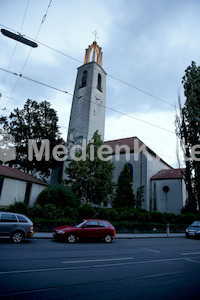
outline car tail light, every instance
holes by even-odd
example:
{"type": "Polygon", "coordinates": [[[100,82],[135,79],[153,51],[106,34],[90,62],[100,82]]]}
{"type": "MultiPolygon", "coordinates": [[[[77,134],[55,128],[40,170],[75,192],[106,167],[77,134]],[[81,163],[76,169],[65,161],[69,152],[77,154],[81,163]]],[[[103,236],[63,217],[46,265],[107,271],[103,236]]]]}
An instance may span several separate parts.
{"type": "Polygon", "coordinates": [[[115,238],[116,232],[117,231],[114,231],[114,235],[113,238],[115,238]]]}
{"type": "Polygon", "coordinates": [[[33,224],[30,229],[30,232],[33,232],[33,224]]]}

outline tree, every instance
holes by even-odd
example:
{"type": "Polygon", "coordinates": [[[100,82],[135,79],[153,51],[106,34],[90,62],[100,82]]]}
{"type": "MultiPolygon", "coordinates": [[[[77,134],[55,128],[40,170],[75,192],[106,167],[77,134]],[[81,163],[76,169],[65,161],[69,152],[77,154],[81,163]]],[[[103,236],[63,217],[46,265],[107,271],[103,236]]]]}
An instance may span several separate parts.
{"type": "Polygon", "coordinates": [[[69,188],[64,186],[60,184],[57,185],[51,186],[50,186],[43,190],[38,196],[35,205],[39,204],[43,207],[47,204],[54,204],[57,208],[61,208],[63,209],[67,207],[73,208],[77,208],[80,204],[80,200],[78,198],[69,188]]]}
{"type": "Polygon", "coordinates": [[[14,166],[29,173],[34,176],[38,171],[41,177],[47,177],[50,173],[49,168],[56,168],[58,162],[55,161],[52,156],[52,149],[57,145],[61,143],[60,132],[57,124],[58,120],[57,114],[55,110],[50,107],[51,106],[49,102],[45,101],[38,103],[29,99],[28,99],[22,109],[17,108],[11,113],[9,117],[0,117],[0,123],[5,131],[14,138],[15,142],[16,152],[16,157],[14,160],[7,162],[10,166],[14,166]],[[44,154],[41,161],[38,161],[34,155],[32,162],[28,160],[28,143],[29,139],[35,140],[38,150],[40,149],[42,140],[47,139],[50,143],[50,161],[45,161],[44,154]]]}
{"type": "MultiPolygon", "coordinates": [[[[99,158],[98,149],[103,146],[103,142],[97,130],[93,136],[89,143],[86,147],[85,151],[85,155],[86,159],[80,159],[79,161],[71,160],[65,171],[68,177],[67,183],[72,190],[80,199],[84,201],[92,204],[96,204],[100,205],[102,202],[107,203],[109,197],[112,197],[114,188],[114,184],[112,181],[112,177],[114,168],[113,164],[109,161],[104,161],[108,156],[103,154],[103,160],[99,158]],[[90,154],[94,152],[94,155],[90,154]],[[91,151],[92,148],[94,151],[91,151]]],[[[82,158],[83,151],[79,152],[76,152],[76,157],[82,158]]]]}
{"type": "Polygon", "coordinates": [[[199,153],[200,145],[200,85],[200,67],[197,67],[195,62],[192,62],[190,66],[185,70],[185,74],[182,80],[183,85],[184,89],[184,93],[186,100],[184,105],[182,108],[181,104],[180,95],[179,98],[179,102],[180,116],[176,116],[176,135],[180,138],[183,148],[185,159],[186,168],[185,177],[186,185],[188,192],[188,208],[190,212],[195,212],[197,208],[197,200],[200,208],[200,157],[199,153]]]}
{"type": "Polygon", "coordinates": [[[127,164],[125,164],[118,178],[117,186],[115,198],[113,204],[114,207],[134,207],[135,205],[135,199],[132,186],[133,184],[133,180],[129,169],[127,164]]]}
{"type": "Polygon", "coordinates": [[[144,202],[144,191],[145,193],[144,189],[145,187],[143,186],[141,186],[137,189],[135,199],[135,204],[136,208],[141,208],[142,206],[142,202],[144,202]]]}

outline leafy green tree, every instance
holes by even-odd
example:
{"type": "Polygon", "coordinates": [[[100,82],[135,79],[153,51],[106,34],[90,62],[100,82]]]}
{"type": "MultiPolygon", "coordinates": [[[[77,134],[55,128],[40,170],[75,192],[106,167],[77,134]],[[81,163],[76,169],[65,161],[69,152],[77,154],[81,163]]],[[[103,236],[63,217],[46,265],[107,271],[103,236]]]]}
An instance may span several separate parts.
{"type": "Polygon", "coordinates": [[[142,202],[144,202],[144,186],[140,186],[137,190],[135,198],[135,207],[137,208],[141,208],[142,206],[142,202]]]}
{"type": "Polygon", "coordinates": [[[182,108],[180,97],[179,98],[179,102],[180,116],[176,116],[176,134],[180,139],[183,146],[185,157],[186,170],[185,175],[185,179],[188,192],[188,208],[190,212],[195,212],[197,208],[197,200],[200,206],[200,157],[199,153],[200,149],[200,134],[199,136],[200,128],[200,67],[197,67],[195,62],[192,62],[190,66],[185,70],[185,74],[182,81],[184,89],[184,93],[186,100],[184,105],[182,108]]]}
{"type": "Polygon", "coordinates": [[[116,207],[134,207],[135,205],[135,199],[132,184],[133,186],[133,179],[131,175],[130,171],[127,164],[125,164],[120,174],[119,175],[117,185],[116,194],[113,202],[113,206],[116,207]]]}
{"type": "Polygon", "coordinates": [[[52,186],[49,186],[45,189],[38,195],[37,200],[35,204],[36,205],[38,204],[43,207],[48,204],[52,204],[56,206],[58,208],[66,208],[64,207],[76,208],[80,205],[80,201],[78,197],[73,193],[71,189],[60,184],[52,186]]]}
{"type": "Polygon", "coordinates": [[[73,191],[80,199],[84,201],[92,204],[96,204],[100,205],[102,202],[106,204],[109,198],[113,196],[114,184],[112,181],[112,177],[114,168],[113,163],[104,160],[109,156],[103,154],[103,160],[99,158],[98,151],[99,147],[103,146],[103,142],[97,130],[93,136],[89,143],[86,147],[85,154],[85,159],[81,159],[84,151],[76,152],[76,157],[80,157],[80,161],[71,160],[65,171],[68,177],[67,183],[73,191]]]}
{"type": "Polygon", "coordinates": [[[56,168],[58,162],[53,159],[52,153],[52,149],[57,145],[61,143],[59,128],[57,124],[58,120],[57,114],[55,110],[51,108],[50,102],[45,101],[38,103],[29,99],[28,99],[22,109],[17,108],[11,113],[9,117],[0,117],[0,124],[3,125],[3,129],[7,131],[15,140],[16,154],[16,159],[11,161],[7,163],[33,175],[38,172],[40,173],[41,177],[48,177],[50,173],[50,168],[56,168]],[[50,143],[50,157],[49,161],[45,161],[45,157],[43,154],[42,160],[38,161],[34,155],[32,162],[28,158],[28,143],[29,139],[35,140],[38,150],[40,150],[42,140],[47,139],[50,143]]]}

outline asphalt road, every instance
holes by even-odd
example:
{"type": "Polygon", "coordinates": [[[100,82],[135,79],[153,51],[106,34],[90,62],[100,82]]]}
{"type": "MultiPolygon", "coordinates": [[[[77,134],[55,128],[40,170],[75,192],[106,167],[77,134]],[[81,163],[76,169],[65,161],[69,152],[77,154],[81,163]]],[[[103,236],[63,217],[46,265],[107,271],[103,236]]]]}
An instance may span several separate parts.
{"type": "Polygon", "coordinates": [[[7,299],[91,299],[163,299],[199,299],[200,279],[200,240],[192,240],[184,238],[156,238],[152,239],[129,239],[115,240],[112,244],[107,244],[100,242],[85,242],[73,244],[69,244],[52,240],[35,239],[24,241],[24,243],[18,245],[12,244],[5,240],[0,240],[0,298],[7,299]]]}

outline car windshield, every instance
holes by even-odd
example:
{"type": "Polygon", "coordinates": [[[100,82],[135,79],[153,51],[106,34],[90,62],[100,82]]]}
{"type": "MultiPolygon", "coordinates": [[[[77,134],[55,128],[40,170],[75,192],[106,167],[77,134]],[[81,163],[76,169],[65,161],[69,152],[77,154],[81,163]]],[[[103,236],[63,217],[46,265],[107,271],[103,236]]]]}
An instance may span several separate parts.
{"type": "Polygon", "coordinates": [[[192,223],[191,226],[196,227],[200,227],[200,221],[196,221],[192,223]]]}
{"type": "Polygon", "coordinates": [[[86,221],[83,221],[83,222],[77,225],[75,226],[77,227],[81,227],[84,223],[85,225],[86,221]]]}

